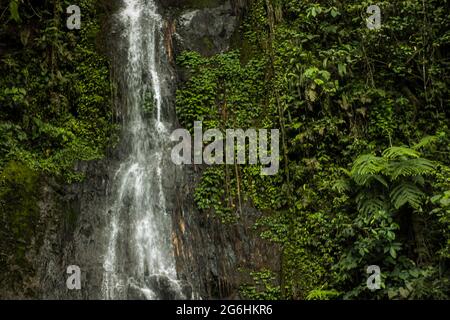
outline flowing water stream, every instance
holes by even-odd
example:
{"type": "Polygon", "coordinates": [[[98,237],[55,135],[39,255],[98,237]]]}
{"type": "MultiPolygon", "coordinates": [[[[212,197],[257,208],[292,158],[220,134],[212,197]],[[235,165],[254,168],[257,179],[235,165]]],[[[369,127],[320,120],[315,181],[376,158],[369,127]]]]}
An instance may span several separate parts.
{"type": "Polygon", "coordinates": [[[154,0],[124,0],[118,19],[122,26],[122,44],[126,49],[125,66],[121,75],[124,86],[124,126],[122,140],[126,142],[128,152],[114,176],[114,181],[106,214],[109,220],[106,234],[108,243],[103,265],[104,270],[102,286],[102,294],[105,299],[131,299],[135,298],[156,299],[184,298],[175,268],[175,261],[171,239],[171,218],[167,211],[166,196],[163,185],[167,167],[164,162],[169,136],[170,121],[165,118],[163,94],[167,77],[163,74],[166,69],[162,64],[166,63],[162,32],[163,22],[154,0]]]}

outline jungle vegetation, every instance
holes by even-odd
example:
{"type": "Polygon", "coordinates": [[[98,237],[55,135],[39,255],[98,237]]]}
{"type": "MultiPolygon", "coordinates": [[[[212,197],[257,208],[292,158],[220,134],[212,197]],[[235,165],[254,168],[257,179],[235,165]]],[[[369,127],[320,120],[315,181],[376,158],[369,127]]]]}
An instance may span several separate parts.
{"type": "MultiPolygon", "coordinates": [[[[195,194],[196,205],[202,215],[210,211],[225,224],[238,224],[248,205],[258,208],[262,215],[254,227],[263,238],[280,247],[280,270],[252,270],[253,282],[241,287],[241,297],[255,299],[448,299],[450,294],[450,92],[450,22],[448,0],[418,0],[378,1],[382,16],[381,30],[371,30],[366,26],[367,8],[371,1],[305,0],[238,0],[246,5],[229,52],[207,57],[194,52],[183,52],[177,59],[177,67],[188,75],[177,91],[176,103],[178,119],[183,127],[191,129],[194,121],[203,121],[204,128],[277,128],[281,131],[280,170],[277,176],[261,176],[259,166],[220,165],[205,168],[195,194]],[[366,267],[377,264],[381,271],[381,290],[370,291],[366,285],[366,267]]],[[[113,89],[108,60],[100,50],[101,23],[108,1],[78,0],[84,14],[82,30],[68,32],[64,24],[65,10],[72,0],[8,0],[0,3],[0,239],[0,273],[9,265],[21,263],[39,227],[36,223],[41,177],[52,177],[68,184],[83,178],[72,170],[76,162],[102,158],[117,138],[117,127],[111,102],[113,89]]]]}
{"type": "Polygon", "coordinates": [[[211,57],[203,57],[194,52],[184,52],[177,62],[190,75],[177,94],[177,111],[181,122],[186,128],[199,119],[208,127],[231,128],[279,128],[282,134],[280,172],[277,177],[261,177],[257,166],[217,166],[206,169],[196,192],[197,206],[205,212],[212,211],[226,223],[238,223],[244,214],[243,204],[250,203],[263,213],[255,227],[263,238],[278,244],[281,251],[280,270],[253,270],[254,283],[242,287],[242,295],[251,299],[447,299],[449,294],[450,150],[449,123],[449,17],[447,1],[430,1],[414,0],[377,2],[382,12],[382,27],[375,31],[366,26],[368,1],[250,0],[232,51],[211,57]],[[367,288],[367,268],[371,265],[379,266],[381,271],[381,289],[372,291],[367,288]]]}
{"type": "Polygon", "coordinates": [[[45,225],[39,218],[38,202],[41,196],[41,189],[45,180],[52,179],[61,184],[80,181],[83,177],[73,169],[76,162],[103,158],[107,145],[114,144],[117,138],[112,105],[112,85],[108,60],[101,50],[99,33],[107,2],[84,0],[77,2],[83,12],[83,27],[79,30],[68,30],[65,22],[68,17],[66,9],[73,1],[42,1],[12,0],[0,2],[0,217],[0,282],[4,288],[22,282],[24,275],[34,273],[25,256],[40,246],[45,225]]]}

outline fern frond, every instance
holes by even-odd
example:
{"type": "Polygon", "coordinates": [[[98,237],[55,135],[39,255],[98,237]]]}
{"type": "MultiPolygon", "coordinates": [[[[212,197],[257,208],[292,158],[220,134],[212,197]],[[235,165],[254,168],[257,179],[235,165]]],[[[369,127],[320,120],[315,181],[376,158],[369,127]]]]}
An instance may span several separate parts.
{"type": "Polygon", "coordinates": [[[349,177],[351,176],[351,172],[346,169],[341,167],[341,168],[338,169],[345,174],[345,175],[349,177]]]}
{"type": "Polygon", "coordinates": [[[414,176],[412,179],[412,180],[414,183],[414,184],[422,186],[425,184],[425,180],[423,176],[419,175],[418,176],[414,176]]]}
{"type": "Polygon", "coordinates": [[[367,186],[370,181],[371,181],[371,176],[373,175],[361,175],[357,174],[353,176],[353,180],[360,186],[367,186]]]}
{"type": "Polygon", "coordinates": [[[412,149],[417,150],[421,148],[426,147],[433,143],[437,141],[437,137],[435,136],[427,136],[423,138],[418,142],[418,143],[412,146],[412,149]]]}
{"type": "Polygon", "coordinates": [[[399,159],[412,158],[419,158],[421,154],[417,151],[407,147],[391,147],[387,149],[382,154],[383,158],[391,160],[399,159]]]}
{"type": "Polygon", "coordinates": [[[433,173],[435,170],[435,165],[432,161],[422,158],[417,158],[415,159],[409,159],[398,161],[393,161],[389,163],[386,171],[390,177],[394,180],[401,176],[407,177],[412,176],[424,175],[433,173]]]}
{"type": "Polygon", "coordinates": [[[425,195],[417,186],[411,183],[405,182],[398,185],[391,191],[390,195],[391,201],[396,209],[398,209],[404,205],[408,203],[414,208],[417,209],[421,208],[422,199],[425,195]]]}
{"type": "Polygon", "coordinates": [[[381,211],[386,210],[386,202],[384,196],[380,195],[376,195],[376,196],[371,195],[366,191],[360,192],[356,198],[357,205],[358,211],[362,213],[363,214],[370,214],[381,211]]]}
{"type": "Polygon", "coordinates": [[[353,178],[356,183],[361,186],[368,186],[375,180],[379,182],[387,188],[388,188],[388,184],[386,180],[380,175],[376,174],[371,175],[365,174],[367,175],[354,175],[353,178]]]}
{"type": "Polygon", "coordinates": [[[385,159],[369,154],[365,154],[367,155],[362,155],[357,158],[354,162],[351,171],[351,176],[362,175],[371,175],[376,174],[383,170],[386,164],[385,159]]]}

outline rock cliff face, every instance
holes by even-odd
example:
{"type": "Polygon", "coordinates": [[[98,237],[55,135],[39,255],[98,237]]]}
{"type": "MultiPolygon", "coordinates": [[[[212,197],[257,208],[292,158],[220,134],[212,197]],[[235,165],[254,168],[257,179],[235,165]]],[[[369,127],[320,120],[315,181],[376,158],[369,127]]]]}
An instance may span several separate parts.
{"type": "Polygon", "coordinates": [[[248,272],[265,268],[279,269],[278,250],[271,244],[267,243],[259,238],[257,232],[252,228],[259,214],[255,209],[248,206],[243,207],[243,214],[236,224],[224,224],[210,212],[200,212],[196,210],[193,198],[194,188],[201,175],[201,169],[196,170],[190,168],[185,171],[184,180],[177,188],[178,198],[176,202],[177,206],[173,218],[174,224],[173,228],[174,232],[173,239],[177,263],[177,267],[180,278],[191,284],[201,297],[207,299],[240,299],[239,288],[243,284],[252,282],[248,272]]]}
{"type": "MultiPolygon", "coordinates": [[[[107,223],[105,202],[113,174],[120,164],[121,153],[126,152],[126,147],[110,151],[107,157],[100,161],[78,164],[77,170],[86,174],[86,179],[80,184],[62,185],[52,181],[43,181],[38,204],[40,213],[40,222],[43,226],[42,243],[34,245],[27,257],[30,267],[14,284],[3,284],[0,288],[0,298],[91,299],[100,299],[103,269],[103,255],[107,240],[103,231],[107,223]],[[81,269],[81,290],[69,291],[66,287],[66,270],[69,265],[78,265],[81,269]]],[[[201,176],[202,167],[186,166],[170,173],[177,179],[166,179],[177,183],[165,183],[165,188],[172,189],[168,211],[172,216],[173,226],[172,239],[175,251],[176,265],[179,278],[195,293],[194,297],[206,299],[217,298],[239,298],[239,285],[250,281],[248,271],[267,267],[278,270],[276,248],[260,239],[252,226],[259,213],[251,207],[246,208],[239,222],[233,225],[224,225],[211,213],[196,210],[193,198],[194,188],[201,176]]],[[[229,49],[231,36],[236,32],[243,1],[222,1],[216,0],[202,1],[203,6],[195,5],[201,1],[185,0],[164,0],[160,2],[165,20],[165,39],[166,51],[173,66],[172,75],[174,83],[182,79],[174,63],[177,54],[185,50],[195,50],[204,55],[212,55],[229,49]]],[[[120,63],[120,48],[108,50],[112,60],[120,63]]],[[[114,37],[121,32],[113,27],[108,41],[114,42],[114,37]]],[[[120,83],[117,101],[121,100],[120,83]]],[[[118,119],[122,111],[118,108],[118,119]]]]}
{"type": "Polygon", "coordinates": [[[196,51],[204,55],[212,55],[216,53],[226,51],[229,47],[229,41],[237,26],[238,21],[237,16],[233,13],[231,5],[228,1],[224,4],[216,8],[196,9],[187,11],[180,15],[177,20],[176,38],[179,48],[185,50],[196,51]]]}
{"type": "MultiPolygon", "coordinates": [[[[176,207],[174,213],[173,239],[177,261],[177,267],[180,278],[190,283],[202,298],[225,298],[230,299],[239,298],[239,288],[242,284],[251,282],[249,271],[265,268],[279,269],[277,257],[279,253],[273,245],[262,240],[252,228],[260,213],[250,206],[245,207],[238,223],[229,225],[224,224],[210,212],[199,212],[196,208],[193,198],[195,188],[201,176],[202,167],[186,166],[183,171],[182,180],[176,188],[176,207]]],[[[230,48],[230,40],[238,27],[244,2],[234,1],[226,1],[212,8],[182,10],[175,20],[176,30],[172,30],[174,43],[174,50],[176,54],[186,50],[197,51],[203,55],[208,56],[223,52],[230,48]]],[[[180,71],[176,73],[179,79],[183,77],[180,71]]]]}

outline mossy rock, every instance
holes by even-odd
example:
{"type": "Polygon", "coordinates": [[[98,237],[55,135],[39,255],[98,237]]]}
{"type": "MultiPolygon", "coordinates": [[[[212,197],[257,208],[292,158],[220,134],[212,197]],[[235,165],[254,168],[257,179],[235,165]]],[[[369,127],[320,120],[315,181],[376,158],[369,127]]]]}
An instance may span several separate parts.
{"type": "Polygon", "coordinates": [[[39,209],[37,204],[39,188],[39,174],[20,162],[10,161],[5,167],[0,175],[0,203],[6,223],[0,227],[9,235],[12,242],[9,246],[10,249],[14,248],[16,256],[19,260],[23,258],[30,243],[33,236],[35,235],[39,217],[39,209]]]}

